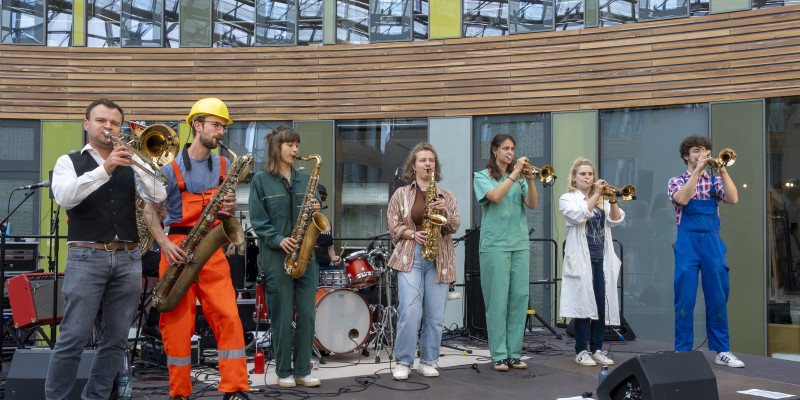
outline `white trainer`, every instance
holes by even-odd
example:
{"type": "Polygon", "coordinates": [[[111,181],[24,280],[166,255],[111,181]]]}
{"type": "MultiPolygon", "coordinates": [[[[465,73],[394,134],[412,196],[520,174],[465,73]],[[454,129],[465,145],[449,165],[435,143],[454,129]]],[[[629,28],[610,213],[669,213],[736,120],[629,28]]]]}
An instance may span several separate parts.
{"type": "Polygon", "coordinates": [[[716,354],[715,363],[718,364],[723,365],[735,368],[742,368],[746,365],[729,351],[727,352],[720,352],[716,354]]]}
{"type": "Polygon", "coordinates": [[[289,388],[294,387],[296,386],[296,382],[294,377],[290,375],[290,376],[283,378],[279,378],[278,380],[278,384],[280,387],[289,388]]]}
{"type": "Polygon", "coordinates": [[[294,376],[296,383],[302,385],[306,387],[313,387],[320,386],[321,382],[319,379],[309,374],[310,375],[302,376],[296,375],[294,376]]]}
{"type": "Polygon", "coordinates": [[[397,364],[392,374],[394,380],[404,380],[408,379],[409,374],[411,370],[411,366],[401,364],[397,364]]]}
{"type": "Polygon", "coordinates": [[[439,373],[437,369],[432,365],[431,365],[424,363],[420,363],[417,369],[418,373],[419,373],[426,377],[438,377],[439,373]]]}
{"type": "Polygon", "coordinates": [[[614,361],[608,357],[607,356],[607,351],[597,350],[593,355],[592,353],[592,358],[597,364],[609,366],[610,365],[614,365],[614,361]]]}
{"type": "Polygon", "coordinates": [[[576,355],[575,362],[580,365],[587,366],[595,366],[597,365],[593,358],[592,359],[592,354],[587,350],[583,350],[578,354],[576,355]]]}

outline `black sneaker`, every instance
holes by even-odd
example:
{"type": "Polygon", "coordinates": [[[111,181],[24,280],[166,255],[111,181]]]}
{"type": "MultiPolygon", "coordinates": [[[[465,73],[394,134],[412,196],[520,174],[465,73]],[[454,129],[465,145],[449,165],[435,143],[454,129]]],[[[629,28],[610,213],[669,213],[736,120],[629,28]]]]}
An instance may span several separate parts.
{"type": "Polygon", "coordinates": [[[223,400],[250,400],[250,399],[245,393],[241,391],[236,391],[238,392],[225,393],[223,400]]]}
{"type": "Polygon", "coordinates": [[[522,361],[518,358],[514,358],[512,359],[508,359],[507,362],[509,367],[516,369],[525,369],[527,368],[527,364],[522,361]]]}
{"type": "Polygon", "coordinates": [[[499,361],[495,362],[493,366],[494,370],[499,371],[508,371],[508,365],[506,361],[504,360],[499,361]]]}

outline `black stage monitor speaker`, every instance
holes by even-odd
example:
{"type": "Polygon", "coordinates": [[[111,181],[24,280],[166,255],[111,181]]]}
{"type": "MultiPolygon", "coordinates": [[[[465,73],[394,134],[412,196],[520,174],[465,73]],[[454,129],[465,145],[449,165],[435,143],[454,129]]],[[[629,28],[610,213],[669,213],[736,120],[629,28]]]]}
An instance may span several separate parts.
{"type": "MultiPolygon", "coordinates": [[[[45,399],[44,388],[50,360],[54,350],[47,349],[43,350],[33,349],[18,349],[15,353],[7,376],[5,388],[5,399],[18,400],[45,399]]],[[[75,384],[66,398],[70,400],[80,400],[82,391],[88,380],[92,364],[96,354],[96,350],[84,350],[78,368],[75,384]]]]}
{"type": "Polygon", "coordinates": [[[625,362],[612,371],[597,389],[597,395],[600,400],[644,399],[653,400],[685,400],[690,399],[719,400],[716,379],[702,352],[692,352],[670,353],[637,356],[625,362]]]}

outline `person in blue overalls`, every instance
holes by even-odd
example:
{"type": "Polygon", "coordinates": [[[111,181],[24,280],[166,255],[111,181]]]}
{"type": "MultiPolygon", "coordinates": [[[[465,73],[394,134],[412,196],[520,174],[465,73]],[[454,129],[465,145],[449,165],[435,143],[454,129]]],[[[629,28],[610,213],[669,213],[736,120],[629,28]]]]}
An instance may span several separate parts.
{"type": "Polygon", "coordinates": [[[680,146],[680,154],[689,169],[682,175],[669,180],[668,195],[675,208],[678,230],[677,239],[674,245],[675,266],[674,285],[675,325],[675,350],[679,352],[693,350],[693,317],[699,274],[702,274],[702,284],[705,301],[707,331],[709,350],[717,352],[715,363],[740,368],[745,364],[730,352],[726,303],[730,287],[728,267],[725,256],[726,247],[719,234],[720,226],[718,207],[719,201],[735,205],[738,201],[738,190],[723,164],[715,168],[715,160],[711,157],[712,141],[708,137],[693,135],[684,139],[680,146]],[[706,166],[711,166],[719,176],[714,176],[706,172],[706,166]]]}

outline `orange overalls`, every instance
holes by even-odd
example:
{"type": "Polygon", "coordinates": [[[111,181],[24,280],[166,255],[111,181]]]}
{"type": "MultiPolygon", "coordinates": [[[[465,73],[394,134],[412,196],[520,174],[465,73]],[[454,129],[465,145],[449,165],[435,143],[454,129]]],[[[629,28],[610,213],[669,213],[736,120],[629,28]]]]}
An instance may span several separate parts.
{"type": "MultiPolygon", "coordinates": [[[[236,300],[236,294],[231,280],[229,264],[221,249],[217,249],[199,273],[197,282],[191,285],[184,297],[174,310],[161,314],[160,324],[169,372],[170,395],[174,397],[190,396],[192,392],[191,376],[191,338],[195,330],[196,298],[200,299],[204,314],[215,335],[218,348],[218,362],[221,377],[218,390],[222,392],[248,391],[249,387],[243,331],[236,300]]],[[[186,191],[186,186],[178,165],[174,160],[172,164],[181,194],[183,220],[170,226],[192,228],[217,190],[213,189],[198,193],[190,193],[186,191]]],[[[227,165],[225,157],[220,157],[220,181],[224,180],[227,165]]],[[[170,241],[179,245],[186,236],[185,234],[168,234],[170,241]]],[[[159,269],[160,276],[164,274],[168,266],[166,257],[162,257],[159,269]]]]}

